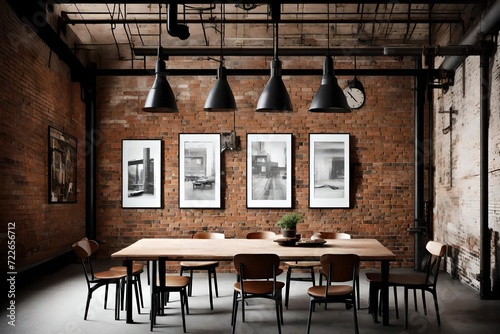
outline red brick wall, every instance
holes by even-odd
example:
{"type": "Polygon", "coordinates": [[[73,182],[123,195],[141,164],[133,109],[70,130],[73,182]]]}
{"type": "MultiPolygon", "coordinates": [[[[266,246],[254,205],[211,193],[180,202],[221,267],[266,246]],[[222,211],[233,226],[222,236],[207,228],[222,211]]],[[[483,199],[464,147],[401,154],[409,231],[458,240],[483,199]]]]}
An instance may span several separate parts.
{"type": "MultiPolygon", "coordinates": [[[[320,81],[320,77],[306,76],[283,77],[295,107],[293,113],[256,113],[255,106],[268,77],[230,77],[229,82],[237,100],[236,133],[241,139],[242,151],[226,151],[222,156],[225,205],[223,209],[178,209],[178,133],[214,133],[227,132],[233,129],[233,113],[209,113],[202,110],[205,99],[215,79],[211,77],[168,77],[178,101],[179,112],[175,114],[157,114],[140,111],[154,78],[150,77],[98,77],[98,129],[102,139],[98,147],[97,186],[98,217],[97,222],[98,237],[107,242],[104,249],[110,253],[143,237],[175,237],[188,238],[195,231],[207,230],[224,232],[228,238],[243,238],[248,231],[264,229],[280,232],[275,223],[283,213],[291,210],[246,208],[246,133],[293,133],[293,143],[293,210],[304,214],[304,223],[299,226],[299,232],[306,236],[320,230],[337,230],[351,233],[354,238],[377,238],[397,254],[399,266],[412,266],[413,236],[408,234],[407,228],[413,224],[414,163],[413,126],[413,77],[359,77],[368,93],[365,107],[348,114],[309,113],[307,110],[320,81]],[[308,137],[310,133],[350,133],[352,142],[351,164],[354,168],[352,209],[308,209],[308,137]],[[164,209],[121,209],[121,139],[162,139],[164,146],[163,175],[164,209]]],[[[413,68],[414,61],[399,62],[386,58],[371,60],[358,59],[358,68],[413,68]]],[[[255,68],[269,68],[269,59],[227,58],[226,67],[255,68]]],[[[283,68],[322,68],[322,57],[304,59],[296,58],[283,58],[283,68]]],[[[167,63],[167,68],[196,68],[215,64],[195,59],[172,60],[167,63]]],[[[339,77],[339,83],[343,88],[352,77],[339,77]]],[[[352,63],[336,63],[335,67],[352,67],[352,63]]]]}
{"type": "Polygon", "coordinates": [[[2,254],[7,254],[5,238],[8,223],[15,223],[16,241],[16,271],[26,267],[67,250],[71,251],[70,244],[85,235],[85,172],[84,106],[80,99],[80,85],[72,82],[67,68],[30,29],[21,24],[3,0],[0,4],[0,65],[0,108],[1,112],[0,123],[0,170],[0,209],[2,254]],[[48,204],[48,131],[49,125],[76,137],[78,141],[77,176],[78,188],[76,204],[48,204]]]}

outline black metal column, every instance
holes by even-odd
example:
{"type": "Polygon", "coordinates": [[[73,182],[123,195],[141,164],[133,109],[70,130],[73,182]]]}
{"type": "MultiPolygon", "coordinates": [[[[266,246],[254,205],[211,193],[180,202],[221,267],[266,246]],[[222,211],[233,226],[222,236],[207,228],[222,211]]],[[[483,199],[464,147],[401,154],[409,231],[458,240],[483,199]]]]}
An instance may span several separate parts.
{"type": "MultiPolygon", "coordinates": [[[[424,194],[424,184],[425,180],[424,171],[425,164],[424,145],[424,110],[425,102],[426,82],[427,78],[425,74],[420,74],[415,77],[415,101],[414,122],[415,126],[414,131],[414,143],[415,147],[414,156],[415,171],[414,184],[414,227],[408,230],[414,233],[414,269],[420,272],[423,255],[424,237],[426,229],[424,194]]],[[[421,66],[421,62],[418,58],[418,66],[421,66]]]]}
{"type": "Polygon", "coordinates": [[[86,236],[90,239],[96,239],[96,161],[96,142],[97,138],[96,133],[96,65],[92,64],[89,66],[87,79],[85,84],[83,84],[85,104],[85,115],[86,165],[85,170],[86,182],[86,236]]]}
{"type": "Polygon", "coordinates": [[[491,279],[490,275],[491,269],[490,237],[488,215],[488,204],[489,200],[488,193],[488,153],[490,101],[490,85],[489,52],[485,52],[480,58],[480,93],[481,97],[480,104],[480,278],[480,295],[482,299],[490,298],[491,294],[491,279]]]}

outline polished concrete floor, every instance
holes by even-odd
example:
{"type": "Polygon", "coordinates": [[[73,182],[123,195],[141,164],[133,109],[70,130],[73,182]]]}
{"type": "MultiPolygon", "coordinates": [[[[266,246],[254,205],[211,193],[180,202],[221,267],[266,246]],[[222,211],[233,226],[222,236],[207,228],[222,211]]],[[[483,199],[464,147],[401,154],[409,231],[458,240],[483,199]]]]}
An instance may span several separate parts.
{"type": "MultiPolygon", "coordinates": [[[[134,302],[134,324],[127,324],[124,319],[126,313],[121,311],[121,321],[114,320],[114,303],[113,298],[114,288],[110,288],[110,301],[107,310],[103,308],[104,288],[98,289],[95,293],[90,306],[88,320],[83,320],[84,309],[87,291],[84,277],[79,264],[71,264],[50,274],[34,275],[22,281],[29,281],[16,289],[15,302],[15,327],[10,325],[9,312],[3,303],[1,314],[0,333],[53,334],[87,333],[124,334],[149,333],[149,287],[144,273],[142,279],[145,307],[138,314],[134,302]]],[[[440,312],[442,324],[438,327],[430,293],[427,298],[429,311],[427,316],[423,315],[422,302],[418,299],[418,313],[414,309],[411,296],[410,306],[409,328],[405,330],[403,324],[403,291],[399,290],[399,304],[400,318],[396,319],[394,302],[391,289],[390,314],[390,326],[384,326],[380,323],[374,323],[367,311],[367,300],[368,286],[363,272],[361,278],[361,308],[358,312],[360,334],[379,333],[475,333],[479,334],[496,333],[500,332],[500,300],[481,300],[477,293],[446,274],[441,275],[438,287],[440,312]]],[[[199,333],[208,334],[231,333],[230,323],[232,299],[232,285],[236,276],[229,274],[218,274],[219,297],[214,299],[214,310],[210,311],[206,274],[196,273],[195,278],[193,296],[189,298],[190,314],[186,317],[188,333],[199,333]]],[[[236,333],[251,334],[278,333],[273,305],[268,301],[259,302],[253,299],[247,307],[245,324],[241,322],[241,312],[238,317],[236,333]]],[[[307,282],[292,282],[289,307],[284,313],[283,334],[306,333],[308,309],[308,297],[305,290],[311,285],[307,282]]],[[[346,310],[345,306],[332,304],[326,311],[320,306],[313,315],[311,333],[354,333],[352,310],[346,310]]],[[[165,333],[183,333],[177,294],[173,294],[166,310],[166,315],[159,317],[154,332],[165,333]]],[[[99,266],[109,266],[109,263],[99,263],[99,266]]]]}

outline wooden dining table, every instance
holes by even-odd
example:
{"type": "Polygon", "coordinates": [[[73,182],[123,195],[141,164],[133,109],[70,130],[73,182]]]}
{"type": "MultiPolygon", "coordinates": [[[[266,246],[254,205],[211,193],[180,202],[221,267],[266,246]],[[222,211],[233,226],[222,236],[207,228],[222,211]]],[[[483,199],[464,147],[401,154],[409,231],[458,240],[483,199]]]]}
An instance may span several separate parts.
{"type": "MultiPolygon", "coordinates": [[[[372,261],[381,262],[382,287],[381,285],[382,300],[388,300],[388,289],[389,263],[397,258],[395,254],[375,239],[326,239],[326,243],[319,245],[305,243],[292,246],[283,246],[273,240],[267,239],[194,239],[168,238],[144,238],[112,254],[113,259],[122,260],[127,268],[129,282],[132,277],[132,261],[158,261],[159,275],[160,284],[164,283],[166,261],[181,261],[188,260],[205,261],[209,260],[224,261],[232,261],[235,255],[239,253],[270,253],[277,254],[282,261],[319,261],[322,254],[355,254],[359,256],[361,261],[372,261]]],[[[132,287],[129,283],[126,287],[126,323],[133,323],[132,308],[132,287]]],[[[382,321],[384,325],[389,325],[388,308],[388,303],[382,303],[382,321]]],[[[376,320],[376,315],[371,314],[376,320]]]]}

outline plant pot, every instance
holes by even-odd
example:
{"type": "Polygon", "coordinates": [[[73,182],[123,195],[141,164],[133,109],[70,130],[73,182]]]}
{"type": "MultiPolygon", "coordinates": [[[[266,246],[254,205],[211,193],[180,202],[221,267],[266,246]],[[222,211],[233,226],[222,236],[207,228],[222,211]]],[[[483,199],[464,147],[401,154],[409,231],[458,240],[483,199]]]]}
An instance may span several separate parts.
{"type": "Polygon", "coordinates": [[[296,238],[296,232],[298,231],[294,230],[287,229],[283,229],[281,230],[283,238],[296,238]]]}

